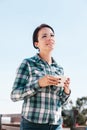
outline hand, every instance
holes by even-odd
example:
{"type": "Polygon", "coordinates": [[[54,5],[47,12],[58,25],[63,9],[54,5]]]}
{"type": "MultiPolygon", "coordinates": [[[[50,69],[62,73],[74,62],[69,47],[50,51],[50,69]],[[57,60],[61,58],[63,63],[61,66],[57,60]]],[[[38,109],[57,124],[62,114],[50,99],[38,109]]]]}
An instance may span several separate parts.
{"type": "Polygon", "coordinates": [[[64,92],[68,94],[70,93],[69,84],[70,86],[70,78],[66,78],[68,79],[64,82],[64,92]]]}
{"type": "Polygon", "coordinates": [[[47,75],[43,77],[38,80],[39,85],[41,86],[39,87],[46,87],[50,85],[57,85],[58,83],[59,81],[60,83],[60,78],[54,76],[48,75],[47,75]]]}

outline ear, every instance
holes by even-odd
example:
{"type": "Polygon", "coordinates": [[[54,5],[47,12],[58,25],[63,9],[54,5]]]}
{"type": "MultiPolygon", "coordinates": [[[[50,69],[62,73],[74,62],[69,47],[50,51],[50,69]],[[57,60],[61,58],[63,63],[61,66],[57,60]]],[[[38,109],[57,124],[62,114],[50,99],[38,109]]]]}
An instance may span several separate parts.
{"type": "Polygon", "coordinates": [[[35,42],[34,44],[37,48],[38,46],[38,42],[35,42]]]}

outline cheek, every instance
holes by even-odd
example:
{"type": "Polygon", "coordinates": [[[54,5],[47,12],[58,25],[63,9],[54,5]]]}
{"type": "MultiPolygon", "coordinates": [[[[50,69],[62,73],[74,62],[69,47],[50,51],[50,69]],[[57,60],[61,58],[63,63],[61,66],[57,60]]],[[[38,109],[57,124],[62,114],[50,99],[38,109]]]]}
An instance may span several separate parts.
{"type": "Polygon", "coordinates": [[[55,40],[54,38],[53,42],[54,46],[56,44],[55,40]]]}
{"type": "Polygon", "coordinates": [[[51,39],[55,44],[56,39],[55,38],[51,38],[51,39]]]}
{"type": "Polygon", "coordinates": [[[54,44],[56,43],[55,40],[53,40],[54,44]]]}
{"type": "Polygon", "coordinates": [[[53,40],[55,44],[56,39],[54,37],[53,40]]]}

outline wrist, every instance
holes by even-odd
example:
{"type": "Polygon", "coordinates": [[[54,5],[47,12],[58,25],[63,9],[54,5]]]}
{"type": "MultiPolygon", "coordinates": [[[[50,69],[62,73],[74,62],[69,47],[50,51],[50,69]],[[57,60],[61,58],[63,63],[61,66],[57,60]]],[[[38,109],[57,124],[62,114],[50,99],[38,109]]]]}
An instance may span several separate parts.
{"type": "Polygon", "coordinates": [[[71,92],[71,90],[69,89],[66,90],[65,88],[64,91],[66,94],[70,94],[71,92]]]}

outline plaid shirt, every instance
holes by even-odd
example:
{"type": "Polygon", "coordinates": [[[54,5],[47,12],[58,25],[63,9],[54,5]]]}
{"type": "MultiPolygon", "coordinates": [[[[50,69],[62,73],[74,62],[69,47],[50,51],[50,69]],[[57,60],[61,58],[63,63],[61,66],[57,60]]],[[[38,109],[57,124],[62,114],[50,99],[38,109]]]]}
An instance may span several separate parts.
{"type": "Polygon", "coordinates": [[[62,87],[50,86],[44,87],[46,88],[41,88],[38,83],[38,79],[46,75],[55,75],[53,76],[59,75],[63,75],[64,73],[63,68],[57,64],[53,58],[52,59],[52,64],[50,65],[45,61],[40,58],[37,53],[37,55],[34,56],[30,58],[24,59],[22,63],[20,65],[17,71],[17,73],[12,90],[11,94],[11,98],[14,102],[19,100],[23,100],[22,115],[24,118],[32,122],[36,123],[40,123],[45,124],[43,123],[57,124],[60,122],[61,118],[61,105],[68,99],[69,95],[65,93],[62,87]]]}

